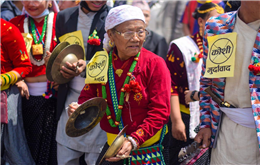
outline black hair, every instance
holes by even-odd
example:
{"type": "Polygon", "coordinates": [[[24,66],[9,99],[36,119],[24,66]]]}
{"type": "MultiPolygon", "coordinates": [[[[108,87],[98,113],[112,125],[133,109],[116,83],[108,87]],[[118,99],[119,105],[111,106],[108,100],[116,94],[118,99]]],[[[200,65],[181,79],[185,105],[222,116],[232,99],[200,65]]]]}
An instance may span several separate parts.
{"type": "Polygon", "coordinates": [[[224,8],[225,12],[228,12],[235,11],[240,7],[241,3],[241,1],[233,1],[229,0],[226,2],[225,9],[224,8]]]}
{"type": "Polygon", "coordinates": [[[216,4],[209,2],[211,3],[206,3],[201,6],[194,11],[193,14],[193,19],[194,17],[197,21],[199,17],[203,19],[204,19],[208,16],[210,12],[202,13],[197,12],[200,11],[205,11],[209,9],[217,6],[216,4]]]}

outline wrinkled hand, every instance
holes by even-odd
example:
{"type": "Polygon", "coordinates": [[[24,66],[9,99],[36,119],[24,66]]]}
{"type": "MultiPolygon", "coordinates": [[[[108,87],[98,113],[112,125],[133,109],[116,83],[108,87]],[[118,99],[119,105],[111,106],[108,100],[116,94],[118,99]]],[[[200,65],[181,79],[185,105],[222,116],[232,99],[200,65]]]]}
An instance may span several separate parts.
{"type": "Polygon", "coordinates": [[[62,66],[62,69],[60,71],[65,78],[69,79],[79,75],[79,74],[83,72],[86,67],[86,61],[80,59],[79,61],[72,64],[68,62],[66,62],[66,66],[67,64],[66,68],[65,66],[62,66]]]}
{"type": "Polygon", "coordinates": [[[211,143],[210,138],[211,140],[211,133],[212,135],[211,130],[210,128],[202,128],[198,133],[195,138],[194,141],[198,142],[199,143],[203,142],[202,143],[202,148],[206,148],[209,147],[210,143],[211,143]]]}
{"type": "Polygon", "coordinates": [[[79,106],[78,104],[73,102],[73,103],[70,104],[68,108],[68,116],[71,116],[73,113],[79,106]]]}
{"type": "Polygon", "coordinates": [[[48,62],[51,55],[51,52],[50,51],[46,51],[46,55],[44,59],[45,63],[46,66],[48,62]]]}
{"type": "Polygon", "coordinates": [[[185,103],[188,104],[190,104],[188,103],[193,101],[193,99],[192,101],[190,97],[192,92],[193,91],[186,90],[185,92],[184,90],[185,98],[185,103]]]}
{"type": "Polygon", "coordinates": [[[28,101],[29,99],[29,95],[30,97],[28,87],[26,83],[24,81],[20,81],[16,83],[16,85],[18,88],[22,97],[24,97],[25,96],[28,101]]]}
{"type": "Polygon", "coordinates": [[[118,157],[114,157],[108,158],[105,160],[111,162],[116,162],[121,160],[125,158],[123,157],[128,158],[130,154],[133,147],[131,142],[129,140],[125,139],[125,140],[122,147],[117,154],[118,157]]]}
{"type": "Polygon", "coordinates": [[[176,139],[181,141],[185,141],[186,143],[187,139],[186,134],[186,130],[184,122],[182,120],[178,120],[180,121],[172,122],[172,136],[176,139]]]}

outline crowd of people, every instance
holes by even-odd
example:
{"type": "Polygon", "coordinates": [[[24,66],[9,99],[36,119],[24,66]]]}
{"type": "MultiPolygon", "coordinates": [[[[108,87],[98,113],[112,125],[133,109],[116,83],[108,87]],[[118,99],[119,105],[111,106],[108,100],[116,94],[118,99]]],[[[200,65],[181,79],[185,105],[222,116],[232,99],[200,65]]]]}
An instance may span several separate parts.
{"type": "Polygon", "coordinates": [[[260,1],[185,0],[177,1],[135,0],[70,1],[43,0],[23,1],[4,1],[1,5],[1,158],[1,164],[10,165],[110,165],[142,164],[153,165],[155,164],[172,165],[187,164],[191,165],[228,164],[260,164],[260,120],[259,115],[260,99],[259,95],[260,67],[260,1]],[[71,137],[66,134],[66,124],[70,116],[86,101],[92,101],[97,97],[103,98],[107,104],[104,116],[96,126],[88,132],[78,137],[71,137]],[[58,71],[68,82],[62,84],[46,78],[46,67],[55,48],[64,42],[64,36],[77,33],[84,53],[84,58],[72,64],[68,61],[58,71]],[[102,50],[107,57],[107,68],[101,71],[108,79],[89,83],[87,73],[93,57],[102,50]],[[118,134],[126,129],[122,145],[113,157],[102,159],[118,134]],[[196,143],[200,146],[192,153],[187,153],[185,162],[180,162],[179,153],[183,148],[196,143]],[[98,42],[89,41],[94,37],[98,42]]]}

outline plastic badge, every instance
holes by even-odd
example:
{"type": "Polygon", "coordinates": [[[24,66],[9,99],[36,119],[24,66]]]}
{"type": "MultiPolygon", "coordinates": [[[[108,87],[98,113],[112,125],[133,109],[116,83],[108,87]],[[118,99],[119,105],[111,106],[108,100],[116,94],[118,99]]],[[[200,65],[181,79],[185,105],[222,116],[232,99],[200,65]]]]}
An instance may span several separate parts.
{"type": "Polygon", "coordinates": [[[104,51],[100,51],[96,52],[94,56],[92,58],[87,65],[86,70],[86,76],[85,83],[87,84],[91,84],[106,83],[108,80],[108,75],[107,77],[108,69],[108,61],[109,59],[107,51],[104,48],[104,51]]]}
{"type": "Polygon", "coordinates": [[[211,78],[232,77],[234,76],[235,55],[236,51],[236,45],[237,33],[233,32],[234,33],[230,33],[212,36],[207,38],[208,40],[208,55],[206,63],[206,69],[204,77],[211,78]]]}
{"type": "Polygon", "coordinates": [[[22,35],[24,39],[26,45],[26,49],[28,53],[31,52],[32,40],[33,40],[32,36],[28,33],[22,33],[22,35]]]}

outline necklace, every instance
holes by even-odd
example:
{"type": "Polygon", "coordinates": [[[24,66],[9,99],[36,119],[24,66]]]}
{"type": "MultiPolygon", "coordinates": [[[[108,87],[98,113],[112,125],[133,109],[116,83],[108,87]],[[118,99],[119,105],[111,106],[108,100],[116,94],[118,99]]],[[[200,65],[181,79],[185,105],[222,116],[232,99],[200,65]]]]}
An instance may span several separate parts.
{"type": "Polygon", "coordinates": [[[203,44],[200,36],[198,32],[196,38],[196,43],[200,51],[200,55],[199,53],[198,56],[196,52],[193,57],[191,59],[192,61],[198,63],[199,61],[203,56],[203,44]]]}
{"type": "MultiPolygon", "coordinates": [[[[118,105],[118,101],[116,89],[114,78],[114,72],[112,64],[112,51],[110,52],[109,65],[108,73],[110,92],[111,90],[111,95],[113,106],[115,113],[116,117],[116,121],[113,121],[109,107],[107,106],[106,110],[107,118],[111,127],[115,127],[119,126],[120,131],[121,130],[122,124],[120,121],[122,113],[123,106],[125,93],[125,89],[124,88],[125,84],[129,83],[130,78],[132,75],[132,73],[136,66],[140,52],[136,55],[127,74],[127,76],[121,89],[119,103],[118,105]]],[[[107,102],[106,84],[102,84],[102,96],[107,102]]]]}
{"type": "Polygon", "coordinates": [[[45,16],[44,21],[42,32],[42,34],[40,36],[38,41],[37,42],[36,34],[36,30],[37,30],[33,20],[34,19],[30,18],[30,24],[32,28],[31,31],[32,29],[32,34],[35,45],[32,45],[32,54],[35,55],[39,55],[43,54],[43,45],[41,43],[45,35],[47,24],[47,17],[49,16],[45,16]]]}
{"type": "Polygon", "coordinates": [[[120,69],[118,69],[115,67],[114,60],[114,55],[112,55],[112,64],[116,74],[119,76],[117,77],[121,77],[122,74],[124,69],[128,64],[129,63],[129,59],[126,61],[124,63],[120,69]]]}

